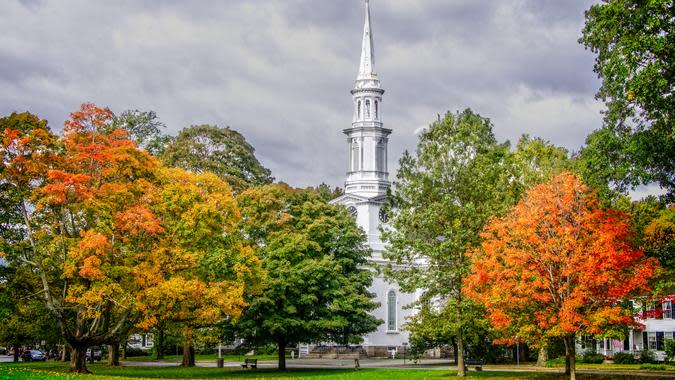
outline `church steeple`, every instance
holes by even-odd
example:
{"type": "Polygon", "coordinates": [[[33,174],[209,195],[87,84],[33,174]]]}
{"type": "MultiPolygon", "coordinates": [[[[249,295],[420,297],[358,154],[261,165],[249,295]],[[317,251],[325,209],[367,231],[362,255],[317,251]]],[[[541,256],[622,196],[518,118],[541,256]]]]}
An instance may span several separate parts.
{"type": "Polygon", "coordinates": [[[354,102],[354,116],[351,128],[345,129],[344,133],[348,136],[350,158],[345,189],[346,193],[356,194],[366,197],[379,196],[385,194],[389,185],[387,167],[387,152],[388,136],[392,130],[383,128],[382,117],[382,97],[384,93],[374,68],[374,46],[371,26],[369,0],[365,0],[365,18],[359,69],[354,88],[351,92],[354,102]]]}
{"type": "Polygon", "coordinates": [[[380,84],[375,71],[374,63],[375,59],[374,54],[374,45],[370,19],[370,11],[369,0],[365,0],[365,17],[363,33],[361,55],[358,75],[356,81],[355,88],[366,88],[368,87],[379,88],[380,84]]]}
{"type": "Polygon", "coordinates": [[[366,0],[365,13],[366,11],[363,35],[361,57],[359,71],[357,80],[365,80],[375,78],[377,77],[374,68],[374,46],[370,22],[370,12],[369,1],[366,0]]]}

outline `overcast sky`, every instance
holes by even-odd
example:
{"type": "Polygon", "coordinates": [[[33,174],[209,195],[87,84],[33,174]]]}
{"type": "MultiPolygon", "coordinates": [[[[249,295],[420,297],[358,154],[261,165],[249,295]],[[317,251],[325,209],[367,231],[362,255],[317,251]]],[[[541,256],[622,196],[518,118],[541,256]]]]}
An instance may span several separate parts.
{"type": "MultiPolygon", "coordinates": [[[[277,179],[299,187],[320,184],[343,185],[347,160],[347,145],[342,130],[350,126],[352,115],[350,91],[357,73],[364,13],[362,0],[82,1],[3,0],[0,6],[0,115],[27,110],[49,120],[53,129],[60,130],[65,119],[85,101],[109,107],[117,114],[127,109],[155,110],[171,134],[191,124],[227,125],[242,133],[255,148],[257,156],[277,179]]],[[[600,82],[592,71],[594,55],[577,43],[584,20],[583,12],[594,2],[587,0],[371,0],[372,23],[375,48],[375,68],[385,89],[382,113],[385,126],[394,130],[390,140],[390,168],[394,168],[403,149],[414,149],[417,138],[415,131],[436,119],[436,115],[469,107],[493,121],[498,138],[514,141],[525,132],[577,151],[588,133],[600,126],[602,105],[593,99],[600,82]]]]}

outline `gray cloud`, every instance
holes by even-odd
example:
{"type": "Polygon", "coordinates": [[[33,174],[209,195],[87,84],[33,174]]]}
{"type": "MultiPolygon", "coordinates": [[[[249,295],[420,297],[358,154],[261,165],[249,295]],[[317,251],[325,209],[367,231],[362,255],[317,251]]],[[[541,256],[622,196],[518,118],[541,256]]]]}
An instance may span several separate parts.
{"type": "MultiPolygon", "coordinates": [[[[177,1],[127,1],[113,2],[27,0],[0,3],[0,114],[28,110],[48,119],[55,129],[85,100],[109,106],[117,113],[129,108],[155,110],[173,134],[187,125],[208,123],[229,126],[243,133],[256,149],[259,158],[278,179],[300,187],[326,182],[339,186],[344,178],[347,151],[342,129],[349,126],[352,114],[350,93],[359,60],[363,15],[362,1],[298,0],[283,1],[259,0],[181,2],[177,1]]],[[[404,149],[414,149],[416,129],[433,121],[437,113],[469,107],[493,120],[499,138],[515,140],[523,133],[540,136],[571,149],[578,149],[587,133],[601,125],[600,106],[592,97],[599,84],[592,70],[593,55],[577,43],[583,21],[583,12],[592,1],[563,2],[554,0],[462,1],[430,0],[372,0],[371,4],[376,51],[376,67],[386,91],[383,114],[386,126],[393,129],[390,151],[390,168],[404,149]]]]}

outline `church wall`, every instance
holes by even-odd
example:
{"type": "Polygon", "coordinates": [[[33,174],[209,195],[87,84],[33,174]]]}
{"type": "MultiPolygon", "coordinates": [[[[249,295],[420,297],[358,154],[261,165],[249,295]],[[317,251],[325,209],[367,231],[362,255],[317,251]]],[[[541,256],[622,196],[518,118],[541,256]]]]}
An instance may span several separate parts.
{"type": "Polygon", "coordinates": [[[364,339],[363,346],[402,347],[404,343],[408,343],[409,339],[409,332],[403,330],[406,318],[414,313],[414,309],[407,309],[404,307],[414,302],[416,298],[414,294],[410,294],[402,293],[397,285],[388,281],[381,275],[374,278],[370,291],[375,294],[375,298],[381,305],[371,313],[383,322],[376,331],[367,335],[364,339]],[[390,290],[394,290],[396,294],[396,331],[388,331],[387,297],[390,290]]]}

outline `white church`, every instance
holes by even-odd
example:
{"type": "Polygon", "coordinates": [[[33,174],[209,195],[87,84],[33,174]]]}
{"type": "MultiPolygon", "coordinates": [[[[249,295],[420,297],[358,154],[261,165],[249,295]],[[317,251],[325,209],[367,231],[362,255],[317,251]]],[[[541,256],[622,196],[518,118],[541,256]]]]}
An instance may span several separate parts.
{"type": "MultiPolygon", "coordinates": [[[[387,150],[388,138],[392,131],[384,127],[382,102],[384,92],[374,68],[374,48],[368,0],[365,2],[365,21],[359,70],[352,93],[354,114],[351,126],[343,131],[347,137],[349,160],[345,184],[345,194],[330,202],[346,206],[367,236],[368,243],[372,251],[371,262],[381,265],[387,263],[382,254],[385,247],[380,237],[379,227],[387,222],[387,216],[381,208],[386,197],[386,193],[391,184],[388,177],[387,161],[388,157],[387,150]]],[[[405,319],[415,311],[404,307],[417,300],[417,295],[402,293],[396,283],[389,282],[380,274],[374,280],[370,291],[375,294],[375,300],[381,304],[372,314],[385,322],[376,331],[364,337],[363,347],[368,356],[390,356],[396,352],[400,352],[408,343],[409,334],[402,329],[405,319]]]]}

